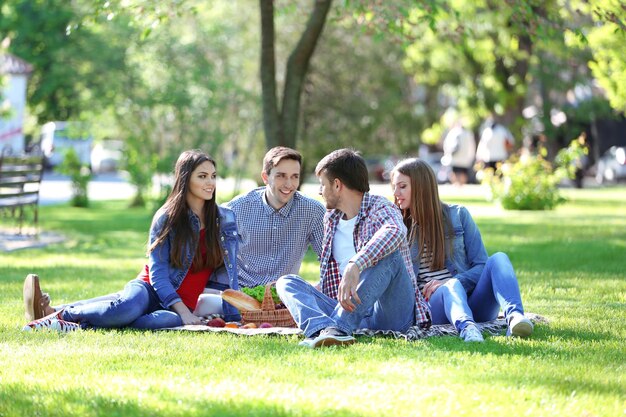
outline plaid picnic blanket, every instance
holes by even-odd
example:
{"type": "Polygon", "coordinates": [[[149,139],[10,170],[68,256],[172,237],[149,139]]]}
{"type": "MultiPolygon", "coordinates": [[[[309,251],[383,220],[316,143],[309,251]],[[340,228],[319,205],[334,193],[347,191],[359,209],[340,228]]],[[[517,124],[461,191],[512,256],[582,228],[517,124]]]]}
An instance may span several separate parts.
{"type": "MultiPolygon", "coordinates": [[[[413,325],[406,333],[388,330],[380,330],[360,329],[354,332],[354,336],[389,337],[397,339],[416,340],[437,336],[459,336],[453,325],[449,324],[444,325],[434,325],[425,330],[413,325]]],[[[276,327],[261,329],[225,328],[210,327],[203,325],[188,325],[164,329],[162,330],[179,331],[212,332],[217,333],[223,332],[249,336],[274,334],[277,335],[301,335],[302,331],[297,328],[276,327]]],[[[501,335],[505,333],[507,325],[503,317],[497,319],[492,321],[476,324],[482,332],[492,335],[501,335]]],[[[530,313],[525,314],[533,323],[548,323],[544,317],[530,313]]]]}

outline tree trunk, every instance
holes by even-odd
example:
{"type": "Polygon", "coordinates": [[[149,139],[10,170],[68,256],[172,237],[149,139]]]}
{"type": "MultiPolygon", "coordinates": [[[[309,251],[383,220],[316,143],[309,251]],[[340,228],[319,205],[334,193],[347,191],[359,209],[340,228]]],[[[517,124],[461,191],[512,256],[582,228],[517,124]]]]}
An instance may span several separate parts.
{"type": "Polygon", "coordinates": [[[262,89],[263,123],[267,149],[269,149],[283,142],[280,126],[276,88],[275,49],[274,9],[273,0],[259,0],[260,4],[261,22],[261,35],[260,74],[262,89]]]}
{"type": "Polygon", "coordinates": [[[304,31],[298,43],[288,59],[283,98],[281,115],[281,119],[284,136],[282,145],[295,148],[298,130],[298,126],[302,88],[304,83],[305,77],[309,67],[310,60],[313,54],[318,40],[323,30],[327,15],[333,0],[317,0],[312,11],[304,31]]]}
{"type": "Polygon", "coordinates": [[[290,55],[287,64],[282,104],[280,112],[277,100],[276,87],[275,53],[274,48],[275,37],[273,0],[260,0],[262,41],[261,56],[261,67],[260,71],[262,87],[262,99],[265,134],[267,149],[279,145],[295,148],[296,144],[302,87],[309,67],[310,60],[314,52],[318,40],[323,30],[326,19],[332,0],[316,0],[305,29],[302,34],[296,46],[290,55]]]}

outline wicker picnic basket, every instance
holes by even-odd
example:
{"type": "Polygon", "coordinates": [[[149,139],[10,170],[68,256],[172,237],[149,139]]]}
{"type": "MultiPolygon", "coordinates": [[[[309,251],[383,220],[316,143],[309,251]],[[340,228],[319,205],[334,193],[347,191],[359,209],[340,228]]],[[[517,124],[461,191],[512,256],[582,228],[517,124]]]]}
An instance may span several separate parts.
{"type": "Polygon", "coordinates": [[[272,295],[271,288],[274,282],[266,284],[264,296],[262,303],[261,310],[240,311],[242,324],[253,323],[257,325],[264,323],[268,323],[276,327],[296,327],[296,323],[287,308],[276,309],[272,295]]]}

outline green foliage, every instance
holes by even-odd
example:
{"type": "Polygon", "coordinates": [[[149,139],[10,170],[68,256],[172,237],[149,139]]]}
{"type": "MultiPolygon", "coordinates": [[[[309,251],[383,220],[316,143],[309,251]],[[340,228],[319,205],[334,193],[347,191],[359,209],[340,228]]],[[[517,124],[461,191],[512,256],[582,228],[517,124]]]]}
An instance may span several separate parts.
{"type": "Polygon", "coordinates": [[[76,207],[89,207],[88,186],[89,182],[92,178],[92,174],[88,166],[82,164],[74,148],[69,147],[64,153],[63,160],[56,170],[60,173],[70,177],[72,192],[71,204],[76,207]]]}
{"type": "Polygon", "coordinates": [[[558,185],[566,178],[573,179],[577,169],[582,168],[583,158],[588,154],[588,149],[585,145],[584,136],[581,137],[572,141],[568,147],[560,150],[555,160],[556,169],[551,162],[545,159],[547,152],[545,148],[540,147],[537,154],[532,155],[513,155],[494,170],[490,168],[482,170],[482,176],[481,183],[489,185],[492,200],[498,201],[505,210],[551,210],[567,200],[561,196],[558,185]]]}

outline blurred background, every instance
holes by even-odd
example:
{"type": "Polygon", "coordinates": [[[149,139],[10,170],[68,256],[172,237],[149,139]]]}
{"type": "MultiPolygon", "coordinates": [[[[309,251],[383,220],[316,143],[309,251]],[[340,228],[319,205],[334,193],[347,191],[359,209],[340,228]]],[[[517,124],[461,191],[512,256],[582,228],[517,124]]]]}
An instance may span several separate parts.
{"type": "MultiPolygon", "coordinates": [[[[514,144],[509,154],[539,153],[549,161],[576,139],[587,151],[578,162],[580,175],[599,183],[614,182],[626,177],[624,149],[626,142],[626,7],[619,1],[451,1],[226,1],[175,0],[165,1],[7,0],[0,2],[0,78],[1,82],[0,149],[4,153],[43,152],[48,170],[60,166],[69,147],[92,174],[120,172],[141,192],[152,186],[153,180],[171,171],[175,159],[183,149],[200,148],[216,156],[222,177],[259,181],[262,156],[269,147],[279,144],[295,147],[305,155],[305,174],[310,175],[317,160],[335,148],[353,147],[361,151],[368,163],[372,181],[388,182],[388,172],[398,159],[416,155],[428,160],[442,183],[452,181],[450,160],[445,158],[444,139],[458,125],[477,143],[494,121],[507,129],[514,144]]],[[[478,166],[471,164],[466,182],[475,182],[478,166]]]]}

